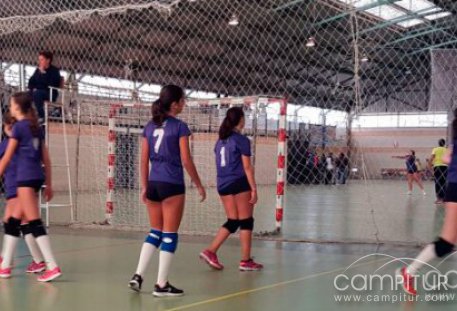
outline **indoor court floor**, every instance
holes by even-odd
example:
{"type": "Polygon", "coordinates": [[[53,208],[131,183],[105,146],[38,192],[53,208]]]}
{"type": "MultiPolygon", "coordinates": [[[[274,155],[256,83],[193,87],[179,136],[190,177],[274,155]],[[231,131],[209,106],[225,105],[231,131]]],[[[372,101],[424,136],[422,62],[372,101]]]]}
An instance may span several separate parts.
{"type": "MultiPolygon", "coordinates": [[[[424,197],[418,191],[409,198],[404,193],[404,181],[377,181],[377,186],[369,191],[361,192],[374,184],[349,184],[345,186],[302,186],[289,188],[284,224],[284,240],[280,241],[275,237],[253,241],[253,256],[266,267],[260,272],[238,272],[238,263],[240,250],[238,240],[234,237],[227,241],[218,254],[225,267],[224,271],[214,271],[199,260],[198,254],[209,242],[211,237],[182,235],[170,278],[171,283],[185,290],[185,296],[178,298],[154,298],[151,294],[157,273],[157,253],[151,263],[140,294],[133,292],[126,286],[135,269],[144,233],[105,230],[77,229],[60,226],[51,226],[50,230],[53,247],[64,274],[62,278],[48,284],[37,283],[34,276],[23,273],[30,260],[25,244],[21,243],[14,261],[15,267],[12,280],[0,280],[0,311],[33,310],[120,310],[199,310],[260,310],[264,311],[289,310],[428,310],[432,307],[442,310],[455,310],[455,301],[437,304],[421,301],[413,303],[405,302],[362,303],[336,301],[335,295],[343,294],[334,287],[334,278],[355,262],[348,271],[352,273],[372,273],[390,260],[384,254],[397,257],[414,257],[420,249],[411,242],[422,240],[431,240],[439,228],[444,209],[433,205],[432,183],[427,183],[426,188],[430,194],[424,197]],[[306,243],[299,240],[314,240],[345,241],[358,240],[373,229],[370,210],[374,211],[380,236],[400,243],[306,243]],[[372,196],[377,205],[369,205],[361,194],[372,196]]],[[[400,264],[395,261],[384,268],[384,273],[393,274],[400,264]]],[[[456,259],[451,259],[446,264],[451,268],[456,266],[456,259]]],[[[402,295],[400,289],[389,294],[402,295]]],[[[373,238],[367,235],[366,240],[373,238]]]]}
{"type": "MultiPolygon", "coordinates": [[[[352,263],[363,256],[373,253],[385,253],[396,256],[413,256],[419,249],[410,247],[393,247],[369,245],[351,245],[292,243],[283,243],[271,241],[255,241],[253,251],[256,259],[266,264],[263,272],[240,272],[237,268],[239,248],[236,239],[229,240],[219,254],[226,267],[223,271],[213,271],[198,259],[198,252],[206,246],[207,238],[183,237],[176,257],[170,279],[174,284],[183,288],[187,294],[179,298],[155,298],[151,294],[156,276],[157,256],[150,266],[141,293],[132,292],[126,285],[135,269],[143,235],[138,233],[84,231],[62,228],[53,228],[51,237],[56,254],[64,273],[63,277],[55,282],[43,284],[35,281],[35,277],[22,273],[30,260],[22,243],[15,260],[15,267],[12,280],[0,280],[0,310],[8,311],[25,310],[109,310],[113,311],[138,310],[222,310],[260,310],[264,311],[285,310],[351,310],[355,308],[362,310],[427,310],[434,305],[426,302],[410,303],[373,303],[369,304],[336,302],[334,295],[340,294],[334,287],[334,278],[341,273],[352,263]]],[[[383,256],[373,256],[358,262],[351,268],[360,273],[374,271],[388,260],[383,256]]],[[[456,303],[439,304],[439,310],[455,310],[456,303]]]]}

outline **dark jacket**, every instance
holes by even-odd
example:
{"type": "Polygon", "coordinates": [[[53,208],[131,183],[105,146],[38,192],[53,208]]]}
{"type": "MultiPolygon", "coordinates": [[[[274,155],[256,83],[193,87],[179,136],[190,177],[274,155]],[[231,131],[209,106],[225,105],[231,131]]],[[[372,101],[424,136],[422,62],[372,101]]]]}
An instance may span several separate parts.
{"type": "Polygon", "coordinates": [[[61,77],[59,69],[52,65],[43,73],[37,68],[32,76],[29,80],[28,87],[31,91],[35,89],[40,90],[44,90],[48,91],[50,86],[58,88],[60,85],[61,77]]]}

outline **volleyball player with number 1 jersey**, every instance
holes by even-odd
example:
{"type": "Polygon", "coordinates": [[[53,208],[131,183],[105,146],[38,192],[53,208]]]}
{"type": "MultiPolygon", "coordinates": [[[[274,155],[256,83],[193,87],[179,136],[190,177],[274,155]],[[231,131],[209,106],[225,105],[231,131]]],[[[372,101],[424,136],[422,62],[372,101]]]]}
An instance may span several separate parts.
{"type": "Polygon", "coordinates": [[[219,132],[219,139],[216,144],[215,150],[217,173],[217,186],[219,194],[227,215],[227,220],[219,230],[215,238],[209,247],[200,253],[200,258],[204,260],[208,265],[217,270],[222,270],[223,266],[219,261],[216,253],[225,240],[233,233],[240,229],[241,253],[241,260],[239,266],[239,270],[244,271],[257,271],[262,269],[263,265],[254,261],[251,256],[251,248],[252,232],[254,224],[253,211],[254,205],[257,201],[257,193],[254,175],[254,168],[251,164],[251,149],[249,139],[241,133],[245,123],[244,111],[239,107],[232,107],[227,112],[227,114],[221,125],[219,132]]]}

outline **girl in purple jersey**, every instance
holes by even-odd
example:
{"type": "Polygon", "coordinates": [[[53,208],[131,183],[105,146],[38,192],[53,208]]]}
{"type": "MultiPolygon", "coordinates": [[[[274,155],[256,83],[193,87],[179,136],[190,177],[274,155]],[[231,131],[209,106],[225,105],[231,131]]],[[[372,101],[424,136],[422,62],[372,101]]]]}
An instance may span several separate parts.
{"type": "Polygon", "coordinates": [[[167,85],[161,90],[159,99],[152,105],[152,119],[145,127],[143,134],[140,169],[142,193],[142,198],[147,207],[151,229],[143,244],[136,272],[129,283],[129,287],[136,291],[140,291],[143,280],[143,275],[154,252],[160,247],[158,279],[152,294],[157,297],[170,296],[182,296],[184,291],[171,285],[168,281],[168,276],[172,259],[178,244],[178,230],[182,218],[185,200],[185,188],[183,167],[187,171],[197,188],[203,202],[206,197],[206,192],[201,182],[190,153],[189,142],[190,131],[188,125],[175,117],[183,111],[185,103],[185,95],[183,89],[174,85],[167,85]]]}
{"type": "Polygon", "coordinates": [[[219,135],[219,139],[216,144],[215,150],[217,173],[217,188],[228,219],[219,230],[215,238],[211,244],[207,249],[200,253],[200,257],[213,268],[219,270],[223,270],[223,265],[220,263],[216,254],[217,251],[230,234],[235,233],[240,227],[241,255],[242,257],[239,266],[240,271],[255,271],[263,269],[263,265],[256,262],[251,258],[251,248],[252,232],[254,223],[253,212],[253,208],[257,201],[257,195],[256,184],[254,174],[254,168],[251,164],[251,149],[249,139],[241,134],[245,124],[244,111],[238,107],[233,107],[228,110],[225,118],[220,126],[219,135]]]}
{"type": "MultiPolygon", "coordinates": [[[[4,238],[5,242],[3,245],[6,250],[2,250],[2,255],[0,258],[0,278],[9,278],[11,275],[11,270],[6,268],[11,267],[11,264],[13,253],[6,251],[9,245],[8,240],[15,240],[15,235],[8,237],[6,232],[11,233],[8,223],[10,218],[19,219],[23,218],[22,212],[19,205],[19,201],[17,197],[16,172],[17,170],[17,156],[15,154],[5,171],[4,181],[6,200],[6,207],[3,221],[5,234],[4,238]],[[3,253],[6,253],[8,257],[3,260],[3,253]],[[4,264],[4,269],[1,269],[3,262],[4,264]]],[[[33,261],[28,266],[26,270],[27,273],[36,273],[44,271],[46,267],[41,253],[32,234],[31,234],[29,225],[23,222],[20,227],[20,231],[22,234],[33,258],[33,261]]],[[[3,125],[5,137],[0,144],[0,159],[4,156],[8,143],[9,139],[12,135],[12,129],[14,121],[9,112],[4,114],[3,125]]]]}
{"type": "Polygon", "coordinates": [[[443,158],[443,162],[449,164],[447,179],[448,185],[446,189],[444,198],[446,213],[444,222],[440,236],[432,243],[427,245],[413,262],[408,266],[397,270],[397,274],[401,276],[403,288],[408,294],[415,295],[417,294],[415,283],[415,279],[421,267],[434,259],[443,258],[451,254],[457,241],[457,108],[454,112],[454,119],[452,123],[453,143],[453,147],[452,154],[448,154],[443,158]]]}
{"type": "MultiPolygon", "coordinates": [[[[39,210],[37,194],[44,182],[46,187],[44,193],[47,201],[51,200],[53,196],[51,177],[51,169],[48,151],[43,142],[44,138],[43,132],[38,123],[38,118],[29,94],[25,92],[14,93],[10,102],[10,113],[16,121],[12,129],[12,135],[10,139],[4,156],[0,161],[0,177],[4,172],[16,152],[18,164],[16,173],[17,195],[24,219],[28,222],[30,231],[34,237],[45,260],[47,269],[43,274],[38,277],[38,281],[47,282],[55,279],[61,275],[61,271],[54,258],[47,233],[39,214],[39,210]],[[43,172],[43,164],[45,172],[43,172]]],[[[11,216],[7,223],[8,231],[4,256],[10,258],[16,246],[20,230],[20,219],[11,216]]],[[[11,272],[11,266],[6,266],[2,262],[2,273],[11,272]]]]}
{"type": "Polygon", "coordinates": [[[406,176],[407,176],[407,180],[408,188],[407,195],[411,195],[412,194],[413,182],[416,182],[424,195],[426,195],[426,193],[421,180],[421,176],[419,170],[416,163],[416,159],[415,152],[414,150],[410,150],[410,154],[409,154],[405,156],[392,156],[392,158],[395,158],[404,159],[405,161],[407,173],[406,176]]]}

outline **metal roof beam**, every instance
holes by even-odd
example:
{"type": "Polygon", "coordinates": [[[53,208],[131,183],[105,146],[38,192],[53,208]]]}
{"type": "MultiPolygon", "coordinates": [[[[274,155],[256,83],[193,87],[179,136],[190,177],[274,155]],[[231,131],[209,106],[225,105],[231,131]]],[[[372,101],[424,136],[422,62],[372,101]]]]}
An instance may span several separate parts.
{"type": "Polygon", "coordinates": [[[427,51],[441,47],[448,45],[457,43],[457,39],[453,40],[448,41],[433,45],[429,46],[428,47],[417,50],[409,54],[413,55],[416,54],[426,51],[427,51]]]}
{"type": "Polygon", "coordinates": [[[308,2],[308,4],[315,1],[316,0],[294,0],[292,1],[279,6],[272,10],[276,12],[277,12],[300,4],[304,2],[308,2]]]}
{"type": "MultiPolygon", "coordinates": [[[[415,11],[410,11],[402,7],[395,4],[392,4],[392,8],[393,7],[406,13],[410,15],[416,17],[414,18],[422,20],[427,24],[431,24],[431,21],[427,20],[424,16],[436,14],[442,12],[446,10],[430,13],[432,14],[426,14],[422,15],[418,14],[419,12],[420,11],[413,12],[415,11]]],[[[454,35],[444,30],[438,30],[438,27],[437,30],[438,31],[446,35],[456,38],[454,35]]],[[[437,6],[437,7],[442,9],[441,7],[437,6]]],[[[434,27],[433,24],[432,27],[434,27]]]]}
{"type": "MultiPolygon", "coordinates": [[[[392,41],[389,42],[379,47],[384,47],[388,45],[399,43],[415,38],[419,37],[436,32],[437,32],[438,29],[437,28],[431,27],[433,28],[422,32],[411,34],[404,36],[396,40],[392,41]]],[[[444,30],[453,28],[455,26],[449,26],[445,27],[440,27],[439,30],[444,30]]]]}

